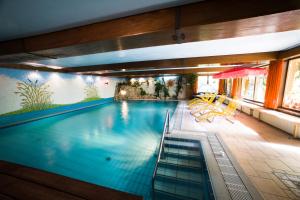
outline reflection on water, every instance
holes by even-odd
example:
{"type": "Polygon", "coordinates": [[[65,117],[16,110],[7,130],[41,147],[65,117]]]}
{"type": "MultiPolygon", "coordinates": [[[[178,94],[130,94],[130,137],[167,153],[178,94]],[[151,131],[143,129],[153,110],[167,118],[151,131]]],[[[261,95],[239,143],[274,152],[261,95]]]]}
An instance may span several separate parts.
{"type": "Polygon", "coordinates": [[[126,101],[122,101],[121,110],[122,119],[123,119],[126,124],[127,124],[128,120],[128,111],[129,113],[128,105],[126,101]]]}
{"type": "Polygon", "coordinates": [[[113,119],[112,115],[110,115],[106,117],[106,120],[107,128],[111,129],[113,126],[113,119]]]}

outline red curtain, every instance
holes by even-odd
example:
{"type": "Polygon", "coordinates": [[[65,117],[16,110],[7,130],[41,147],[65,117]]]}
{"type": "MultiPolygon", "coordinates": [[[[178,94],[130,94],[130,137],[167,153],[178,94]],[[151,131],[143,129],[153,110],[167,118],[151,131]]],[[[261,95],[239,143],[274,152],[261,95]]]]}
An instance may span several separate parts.
{"type": "Polygon", "coordinates": [[[272,109],[274,109],[278,108],[280,99],[280,90],[282,82],[283,77],[284,61],[282,60],[277,60],[275,61],[271,61],[269,67],[268,75],[267,79],[266,88],[265,98],[264,107],[272,109]]]}
{"type": "Polygon", "coordinates": [[[225,79],[220,79],[219,82],[218,90],[218,94],[225,94],[226,93],[225,88],[225,79]]]}
{"type": "Polygon", "coordinates": [[[257,76],[258,75],[265,75],[267,74],[267,70],[265,68],[249,67],[237,67],[213,75],[213,78],[218,79],[235,78],[240,78],[251,75],[257,76]]]}

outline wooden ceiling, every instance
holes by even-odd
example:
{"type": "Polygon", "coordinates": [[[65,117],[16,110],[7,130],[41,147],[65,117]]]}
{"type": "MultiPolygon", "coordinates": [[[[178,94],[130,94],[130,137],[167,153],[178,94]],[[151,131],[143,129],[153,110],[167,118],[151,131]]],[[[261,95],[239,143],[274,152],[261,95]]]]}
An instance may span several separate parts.
{"type": "MultiPolygon", "coordinates": [[[[24,62],[32,62],[49,58],[53,59],[58,58],[137,48],[180,43],[229,38],[268,33],[295,30],[300,28],[300,0],[294,0],[253,0],[249,1],[231,0],[224,1],[220,0],[211,0],[141,14],[93,24],[46,34],[25,38],[2,42],[0,42],[0,63],[8,67],[19,68],[30,68],[30,66],[24,65],[24,62]]],[[[186,71],[169,69],[167,68],[196,66],[200,64],[248,62],[256,62],[264,60],[273,60],[279,58],[284,58],[292,56],[299,52],[299,47],[293,50],[282,52],[271,52],[252,54],[176,59],[153,61],[147,61],[126,63],[89,66],[84,66],[73,68],[66,68],[59,70],[44,68],[38,68],[41,70],[67,72],[81,72],[92,73],[96,71],[130,69],[141,70],[139,69],[164,68],[158,72],[154,70],[153,73],[179,73],[194,72],[190,69],[186,69],[186,71]]],[[[133,75],[141,73],[141,72],[130,73],[133,75]]],[[[129,74],[129,72],[123,72],[124,75],[129,74]]],[[[104,75],[113,75],[109,72],[104,75]]]]}

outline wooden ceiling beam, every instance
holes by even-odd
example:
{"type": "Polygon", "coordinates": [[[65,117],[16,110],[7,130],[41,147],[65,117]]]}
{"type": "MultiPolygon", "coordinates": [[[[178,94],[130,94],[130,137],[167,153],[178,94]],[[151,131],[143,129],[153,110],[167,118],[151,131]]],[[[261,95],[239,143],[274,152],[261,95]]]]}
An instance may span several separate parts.
{"type": "Polygon", "coordinates": [[[273,32],[293,30],[300,28],[300,0],[287,0],[282,3],[282,0],[253,0],[249,1],[231,0],[226,1],[218,0],[212,0],[155,11],[122,18],[96,23],[88,25],[36,36],[15,40],[0,42],[0,62],[13,62],[15,63],[59,58],[128,49],[172,44],[185,42],[210,40],[273,32]]]}
{"type": "Polygon", "coordinates": [[[293,48],[283,51],[278,52],[278,59],[285,59],[283,60],[291,59],[296,57],[300,57],[300,45],[298,46],[297,46],[293,48]]]}
{"type": "Polygon", "coordinates": [[[186,69],[180,69],[164,70],[160,70],[146,71],[148,72],[142,71],[129,72],[113,73],[106,73],[102,74],[90,73],[87,74],[102,76],[119,77],[142,76],[152,76],[165,75],[184,74],[194,73],[203,72],[211,73],[212,72],[219,72],[231,69],[230,67],[217,67],[213,68],[204,68],[186,69]]]}

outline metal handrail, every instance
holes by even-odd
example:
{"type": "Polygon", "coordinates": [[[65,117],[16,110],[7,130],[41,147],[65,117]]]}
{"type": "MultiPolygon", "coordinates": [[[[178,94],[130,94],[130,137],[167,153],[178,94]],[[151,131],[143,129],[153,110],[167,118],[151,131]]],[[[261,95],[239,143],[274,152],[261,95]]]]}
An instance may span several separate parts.
{"type": "Polygon", "coordinates": [[[160,142],[158,154],[156,162],[155,167],[152,178],[152,190],[154,190],[154,183],[155,177],[157,173],[158,164],[160,160],[161,156],[163,159],[164,155],[164,147],[163,143],[164,145],[165,134],[169,134],[169,130],[170,116],[169,111],[167,110],[165,119],[164,123],[164,127],[162,136],[160,142]]]}

